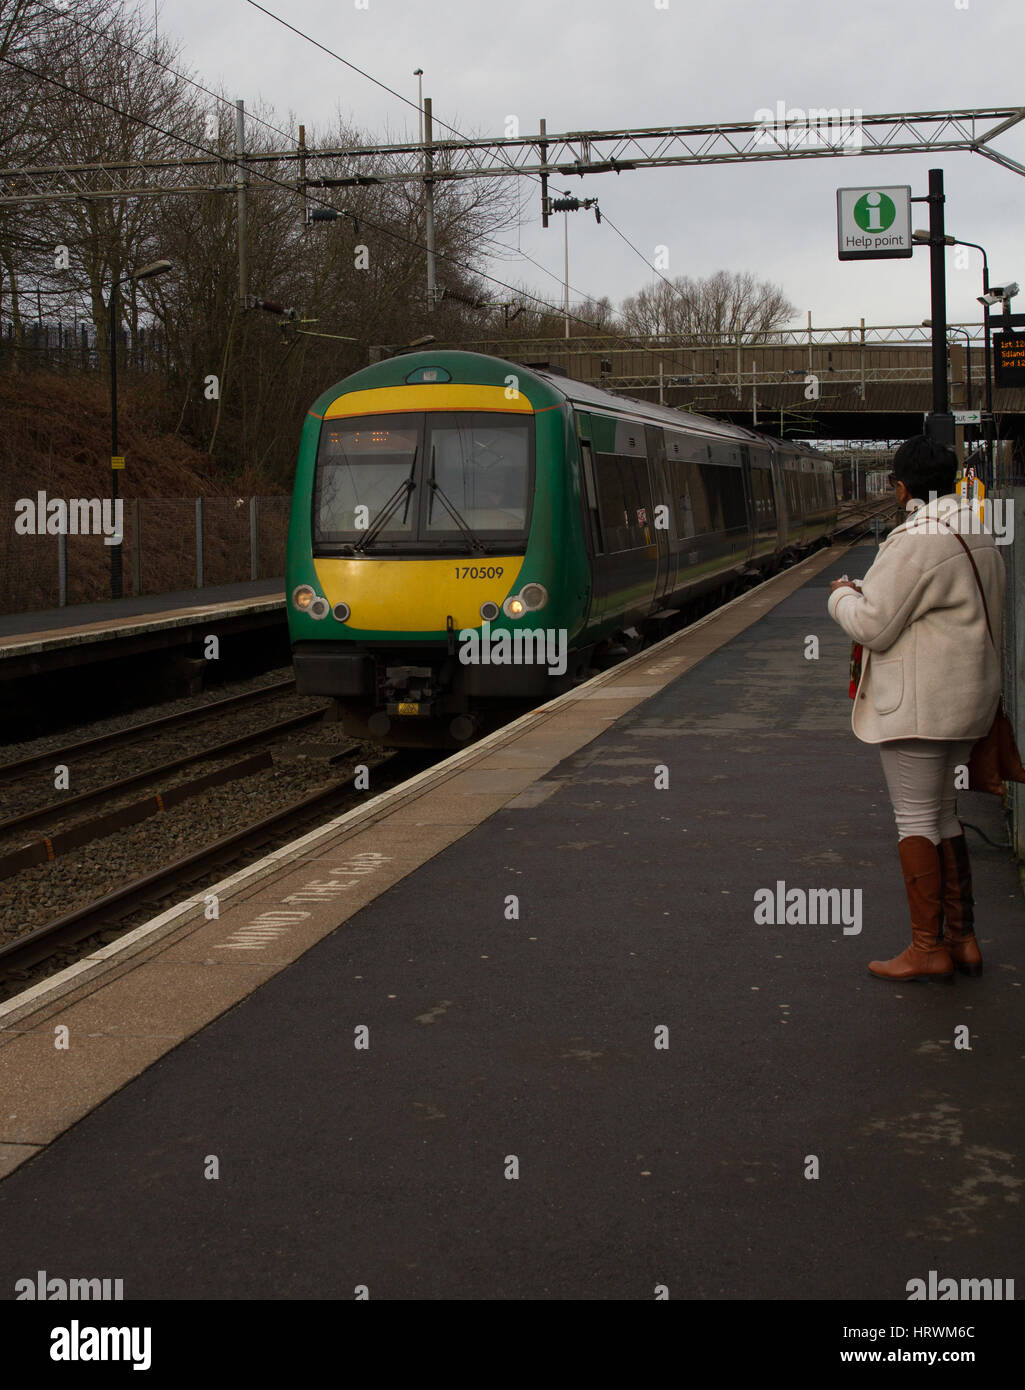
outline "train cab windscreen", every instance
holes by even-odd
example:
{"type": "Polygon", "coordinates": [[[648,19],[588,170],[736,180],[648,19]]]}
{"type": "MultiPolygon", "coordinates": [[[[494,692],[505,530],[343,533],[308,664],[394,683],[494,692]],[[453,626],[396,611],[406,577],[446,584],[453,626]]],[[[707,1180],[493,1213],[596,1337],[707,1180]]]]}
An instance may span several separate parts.
{"type": "Polygon", "coordinates": [[[451,532],[457,528],[450,508],[454,508],[473,532],[525,532],[529,507],[530,459],[528,424],[518,418],[507,419],[495,413],[466,413],[432,416],[428,423],[428,443],[427,470],[437,487],[430,489],[427,501],[426,532],[431,535],[451,532]]]}
{"type": "Polygon", "coordinates": [[[375,546],[465,542],[467,532],[496,542],[526,539],[529,520],[532,476],[531,424],[518,416],[469,411],[397,414],[324,421],[321,434],[313,493],[313,541],[314,547],[349,546],[372,539],[375,546]]]}
{"type": "Polygon", "coordinates": [[[419,450],[420,422],[415,415],[324,421],[318,453],[313,501],[314,545],[356,541],[384,518],[381,534],[409,538],[413,533],[416,514],[415,489],[403,485],[414,482],[414,470],[419,450]]]}

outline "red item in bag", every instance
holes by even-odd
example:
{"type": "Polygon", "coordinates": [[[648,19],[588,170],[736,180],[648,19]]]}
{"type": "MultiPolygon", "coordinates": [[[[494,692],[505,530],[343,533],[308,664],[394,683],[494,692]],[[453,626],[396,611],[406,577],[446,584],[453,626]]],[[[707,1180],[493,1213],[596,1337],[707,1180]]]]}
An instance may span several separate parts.
{"type": "Polygon", "coordinates": [[[862,668],[863,646],[858,643],[852,643],[851,649],[850,668],[849,699],[855,699],[861,678],[862,668]]]}

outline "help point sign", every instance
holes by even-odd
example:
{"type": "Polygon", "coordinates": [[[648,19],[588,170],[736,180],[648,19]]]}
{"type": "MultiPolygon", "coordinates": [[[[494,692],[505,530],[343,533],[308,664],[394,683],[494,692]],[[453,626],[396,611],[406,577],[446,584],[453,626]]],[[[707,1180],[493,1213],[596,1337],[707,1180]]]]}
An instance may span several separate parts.
{"type": "Polygon", "coordinates": [[[837,189],[838,250],[839,260],[853,260],[910,257],[913,253],[911,229],[911,186],[837,189]]]}

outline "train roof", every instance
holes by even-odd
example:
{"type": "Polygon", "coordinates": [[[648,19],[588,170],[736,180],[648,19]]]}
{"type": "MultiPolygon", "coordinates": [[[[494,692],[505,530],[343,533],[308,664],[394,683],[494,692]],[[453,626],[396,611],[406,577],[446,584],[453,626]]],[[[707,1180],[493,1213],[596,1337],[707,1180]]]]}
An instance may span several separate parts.
{"type": "Polygon", "coordinates": [[[485,382],[504,382],[506,367],[528,372],[553,401],[563,400],[584,410],[603,410],[643,422],[700,434],[708,438],[756,443],[778,450],[798,454],[834,466],[828,457],[801,442],[777,439],[733,423],[601,389],[575,379],[546,364],[533,364],[465,350],[424,348],[417,352],[401,354],[362,369],[325,394],[318,404],[327,402],[331,396],[380,384],[383,377],[387,384],[398,384],[419,368],[441,365],[466,380],[478,376],[485,382]]]}
{"type": "Polygon", "coordinates": [[[744,427],[688,411],[606,391],[562,374],[527,363],[514,363],[525,367],[563,395],[573,405],[614,409],[618,415],[626,414],[670,427],[683,428],[710,436],[766,444],[777,449],[783,448],[833,465],[825,455],[800,441],[784,440],[764,435],[744,427]]]}
{"type": "Polygon", "coordinates": [[[613,410],[620,414],[631,414],[670,426],[696,428],[708,434],[731,438],[760,439],[759,435],[740,427],[695,413],[608,391],[528,363],[514,363],[525,367],[563,395],[569,402],[575,405],[613,410]]]}

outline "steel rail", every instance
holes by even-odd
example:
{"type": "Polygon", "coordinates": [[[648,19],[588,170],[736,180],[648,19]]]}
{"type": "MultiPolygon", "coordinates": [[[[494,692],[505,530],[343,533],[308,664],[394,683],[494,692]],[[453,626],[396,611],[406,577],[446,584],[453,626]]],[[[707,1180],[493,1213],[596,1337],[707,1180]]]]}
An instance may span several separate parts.
{"type": "Polygon", "coordinates": [[[317,811],[346,792],[355,796],[351,777],[334,782],[274,813],[160,869],[145,875],[0,947],[0,976],[19,972],[102,930],[112,930],[109,919],[111,912],[117,909],[122,916],[151,900],[174,893],[183,880],[188,881],[212,868],[224,871],[224,859],[257,848],[286,829],[291,821],[317,811]]]}
{"type": "MultiPolygon", "coordinates": [[[[201,761],[222,757],[280,733],[320,720],[328,706],[323,706],[314,711],[291,717],[255,731],[157,766],[78,794],[67,799],[0,821],[0,835],[10,834],[41,821],[62,817],[71,812],[166,776],[201,761]]],[[[4,877],[2,866],[5,855],[0,860],[0,878],[4,877]]]]}
{"type": "Polygon", "coordinates": [[[208,713],[220,713],[230,708],[253,702],[269,694],[281,693],[295,685],[293,677],[256,690],[229,697],[171,715],[163,716],[44,753],[34,755],[12,763],[0,764],[0,776],[9,778],[60,762],[65,762],[71,757],[96,752],[137,734],[144,735],[159,729],[164,729],[199,718],[208,713]]]}

